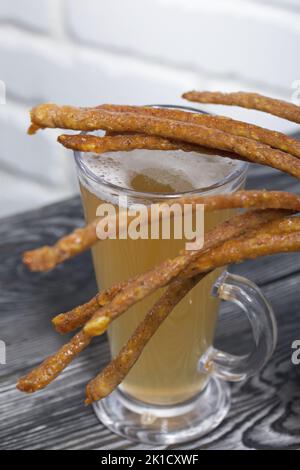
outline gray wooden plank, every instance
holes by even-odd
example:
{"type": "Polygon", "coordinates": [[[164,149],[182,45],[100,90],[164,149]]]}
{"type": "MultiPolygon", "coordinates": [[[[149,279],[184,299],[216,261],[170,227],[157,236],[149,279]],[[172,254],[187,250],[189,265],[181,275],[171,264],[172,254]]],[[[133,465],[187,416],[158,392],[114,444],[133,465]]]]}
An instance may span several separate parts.
{"type": "MultiPolygon", "coordinates": [[[[85,383],[98,372],[109,359],[106,337],[97,339],[49,388],[36,395],[26,396],[15,390],[16,379],[60,346],[66,340],[54,332],[50,323],[52,315],[66,310],[90,298],[96,291],[90,255],[87,253],[46,274],[31,274],[21,265],[20,256],[24,250],[41,244],[50,243],[59,236],[82,223],[82,213],[79,198],[73,199],[38,210],[2,220],[0,226],[0,328],[1,336],[8,344],[8,365],[0,367],[0,449],[125,449],[146,448],[142,445],[129,442],[114,435],[98,422],[91,408],[83,406],[85,383]]],[[[219,449],[300,448],[300,411],[298,393],[300,382],[300,366],[293,366],[291,362],[291,344],[294,339],[300,339],[299,304],[298,288],[300,279],[299,254],[292,254],[252,261],[230,268],[235,272],[247,276],[262,286],[265,293],[274,306],[279,326],[279,341],[273,358],[260,374],[247,382],[233,385],[233,403],[229,415],[218,429],[201,439],[178,447],[182,449],[195,448],[219,449]]],[[[217,345],[226,349],[240,350],[248,347],[249,333],[246,323],[236,319],[236,310],[225,304],[218,330],[217,345]]],[[[252,167],[248,182],[249,187],[263,187],[299,191],[299,182],[272,170],[252,167]]]]}

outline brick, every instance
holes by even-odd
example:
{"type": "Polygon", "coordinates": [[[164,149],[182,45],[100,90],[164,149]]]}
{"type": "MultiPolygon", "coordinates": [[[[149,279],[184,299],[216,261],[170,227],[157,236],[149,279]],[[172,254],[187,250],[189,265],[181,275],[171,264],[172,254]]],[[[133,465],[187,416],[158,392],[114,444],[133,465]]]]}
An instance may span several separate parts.
{"type": "Polygon", "coordinates": [[[76,62],[74,65],[75,75],[78,80],[73,82],[74,90],[71,91],[74,97],[74,102],[80,99],[91,105],[104,102],[119,103],[145,104],[158,103],[181,103],[180,97],[183,90],[187,87],[195,87],[200,81],[196,75],[170,69],[125,58],[120,58],[113,56],[101,55],[96,55],[92,54],[88,57],[84,51],[77,55],[76,62]],[[80,97],[78,95],[78,90],[81,90],[80,97]]]}
{"type": "MultiPolygon", "coordinates": [[[[56,43],[48,40],[38,42],[23,34],[6,34],[0,34],[0,60],[2,65],[0,78],[6,82],[8,97],[12,95],[31,104],[44,101],[78,105],[93,105],[104,102],[142,104],[165,103],[191,105],[180,99],[182,91],[193,88],[202,88],[227,90],[248,89],[270,94],[268,87],[253,88],[240,81],[232,79],[225,79],[217,74],[205,79],[200,73],[188,72],[161,65],[153,64],[135,59],[94,51],[79,47],[74,48],[62,46],[58,49],[56,43]],[[22,74],[18,73],[18,66],[22,63],[22,74]]],[[[228,108],[213,106],[202,106],[202,108],[234,117],[257,122],[262,125],[280,130],[287,131],[293,130],[295,126],[289,123],[266,115],[262,113],[256,113],[235,108],[228,108]]]]}
{"type": "Polygon", "coordinates": [[[235,75],[250,81],[262,82],[271,86],[290,89],[292,82],[300,76],[300,67],[296,60],[300,35],[299,21],[300,16],[294,12],[266,5],[238,0],[231,1],[215,0],[208,2],[173,0],[127,0],[111,0],[107,3],[96,0],[66,0],[69,32],[72,36],[83,42],[125,53],[139,54],[157,60],[220,74],[235,75]]]}
{"type": "Polygon", "coordinates": [[[58,89],[61,78],[68,69],[68,56],[62,56],[56,46],[46,47],[47,41],[40,39],[38,42],[35,37],[15,31],[2,31],[0,34],[0,60],[2,65],[0,73],[0,78],[6,83],[7,93],[15,95],[26,101],[38,100],[45,97],[45,90],[49,95],[49,88],[57,86],[58,89]],[[55,75],[52,73],[56,71],[55,75]]]}
{"type": "Polygon", "coordinates": [[[56,141],[57,132],[41,132],[33,137],[27,136],[27,129],[29,122],[28,110],[7,104],[0,107],[0,136],[1,142],[0,163],[0,167],[9,169],[12,174],[20,174],[26,180],[35,180],[40,184],[46,186],[54,192],[63,190],[67,193],[74,192],[76,187],[74,166],[73,162],[72,155],[59,146],[56,141]]]}
{"type": "Polygon", "coordinates": [[[261,4],[269,4],[273,6],[278,6],[284,9],[291,8],[300,10],[300,7],[299,0],[251,0],[261,4]]]}
{"type": "MultiPolygon", "coordinates": [[[[104,102],[144,104],[158,103],[189,104],[180,99],[182,92],[190,88],[231,90],[244,89],[271,94],[269,87],[250,87],[241,80],[225,79],[218,73],[205,78],[200,73],[188,72],[127,57],[121,57],[111,54],[86,49],[82,47],[67,47],[63,45],[58,49],[57,44],[51,40],[45,39],[38,42],[26,34],[11,32],[0,33],[0,60],[2,65],[0,79],[4,80],[7,86],[8,97],[12,96],[28,103],[28,108],[33,104],[44,101],[80,105],[93,105],[104,102]],[[19,64],[22,64],[22,73],[19,73],[19,64]]],[[[287,122],[266,115],[262,113],[253,113],[237,108],[201,106],[206,109],[241,119],[253,121],[265,126],[288,132],[294,130],[295,126],[287,122]]],[[[286,99],[290,96],[281,96],[286,99]]]]}
{"type": "Polygon", "coordinates": [[[182,71],[178,71],[162,66],[144,63],[139,60],[86,50],[76,47],[72,48],[62,45],[58,48],[56,43],[46,39],[38,41],[28,35],[4,32],[0,36],[0,45],[1,79],[5,81],[7,88],[7,94],[29,102],[46,101],[54,101],[60,103],[71,103],[79,105],[92,105],[103,102],[136,103],[179,102],[182,91],[187,88],[196,87],[201,81],[197,75],[182,71]]]}
{"type": "Polygon", "coordinates": [[[51,16],[50,12],[51,4],[51,0],[1,0],[0,5],[0,22],[4,22],[23,25],[29,28],[32,28],[36,30],[45,32],[50,30],[51,24],[51,16]]]}

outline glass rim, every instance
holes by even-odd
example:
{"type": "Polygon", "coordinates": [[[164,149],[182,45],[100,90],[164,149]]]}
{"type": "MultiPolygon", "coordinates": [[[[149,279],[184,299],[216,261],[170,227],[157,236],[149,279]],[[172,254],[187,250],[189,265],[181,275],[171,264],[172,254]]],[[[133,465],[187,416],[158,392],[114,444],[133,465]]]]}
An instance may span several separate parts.
{"type": "MultiPolygon", "coordinates": [[[[212,185],[206,187],[202,187],[191,190],[173,193],[162,193],[138,191],[130,188],[125,188],[121,186],[108,182],[97,176],[91,171],[87,167],[84,163],[84,159],[81,157],[84,152],[78,151],[74,151],[74,157],[76,165],[87,178],[91,180],[99,186],[99,189],[113,190],[132,197],[148,199],[176,199],[181,197],[192,196],[202,194],[206,194],[235,181],[239,182],[241,178],[245,176],[247,170],[249,165],[248,162],[238,161],[238,167],[236,168],[225,177],[212,185]]],[[[179,109],[201,114],[208,114],[207,112],[188,106],[161,104],[155,104],[151,105],[144,105],[150,107],[175,109],[179,109]]],[[[88,134],[85,131],[80,134],[88,134]]]]}

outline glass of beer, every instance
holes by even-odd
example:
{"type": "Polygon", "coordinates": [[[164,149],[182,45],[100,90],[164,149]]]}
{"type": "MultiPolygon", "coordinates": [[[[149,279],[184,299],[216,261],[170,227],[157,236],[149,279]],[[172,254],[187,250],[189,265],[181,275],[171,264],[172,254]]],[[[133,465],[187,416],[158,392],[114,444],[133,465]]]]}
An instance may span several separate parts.
{"type": "MultiPolygon", "coordinates": [[[[276,329],[271,308],[256,285],[245,279],[216,269],[201,280],[179,303],[147,344],[140,357],[118,389],[93,406],[100,420],[112,430],[122,436],[153,445],[173,444],[201,436],[215,428],[226,416],[230,403],[230,393],[227,381],[242,380],[259,370],[272,353],[276,338],[276,329]],[[247,355],[239,357],[214,349],[213,344],[220,299],[233,301],[241,307],[242,314],[248,316],[255,340],[255,348],[247,355]]],[[[98,155],[75,152],[85,216],[88,223],[95,220],[98,205],[110,203],[115,206],[116,211],[128,209],[119,205],[126,195],[127,204],[144,204],[148,206],[158,202],[175,201],[181,197],[232,193],[244,187],[248,164],[207,151],[199,152],[135,150],[128,152],[112,152],[98,155]]],[[[99,290],[103,290],[120,281],[126,280],[149,270],[166,259],[174,257],[185,247],[186,239],[178,239],[171,235],[168,239],[129,239],[113,239],[99,240],[92,250],[93,261],[99,290]]],[[[116,356],[144,317],[165,290],[158,291],[139,302],[113,322],[109,328],[108,337],[112,357],[116,356]]],[[[234,215],[234,210],[205,213],[204,220],[205,232],[234,215]]],[[[188,111],[192,108],[180,108],[188,111]]]]}

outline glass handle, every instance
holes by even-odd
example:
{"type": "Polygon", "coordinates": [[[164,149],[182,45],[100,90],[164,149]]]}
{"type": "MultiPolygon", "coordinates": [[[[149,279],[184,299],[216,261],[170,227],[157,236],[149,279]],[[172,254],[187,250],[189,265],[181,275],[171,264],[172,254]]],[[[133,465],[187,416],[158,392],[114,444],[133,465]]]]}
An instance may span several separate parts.
{"type": "Polygon", "coordinates": [[[254,340],[254,346],[252,351],[245,355],[237,356],[215,349],[212,345],[200,359],[199,371],[214,375],[224,380],[237,382],[243,380],[259,371],[265,364],[273,353],[277,339],[277,331],[276,322],[272,307],[259,288],[253,283],[245,278],[225,272],[219,278],[215,284],[212,291],[212,295],[221,299],[230,301],[236,304],[247,317],[250,323],[254,340]]]}

